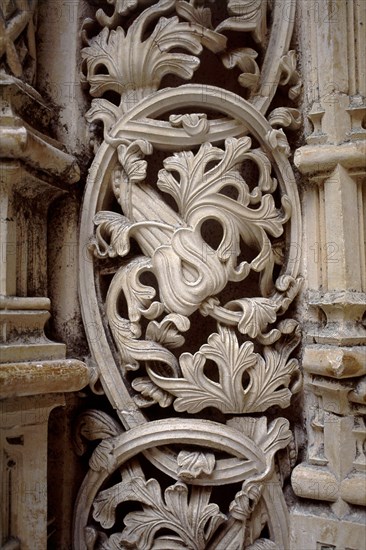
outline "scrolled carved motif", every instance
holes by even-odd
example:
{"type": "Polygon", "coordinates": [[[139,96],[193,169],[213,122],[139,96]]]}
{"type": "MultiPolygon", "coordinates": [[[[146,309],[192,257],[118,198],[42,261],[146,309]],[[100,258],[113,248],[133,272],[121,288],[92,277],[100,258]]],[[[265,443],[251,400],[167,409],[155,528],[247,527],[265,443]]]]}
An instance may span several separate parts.
{"type": "MultiPolygon", "coordinates": [[[[288,534],[286,505],[275,468],[277,451],[293,444],[288,421],[271,412],[274,406],[285,408],[302,383],[297,361],[291,355],[301,339],[297,321],[282,318],[299,289],[298,262],[286,253],[286,243],[297,242],[300,234],[297,190],[288,157],[290,148],[281,126],[295,129],[299,123],[296,109],[277,108],[268,120],[263,116],[274,94],[262,79],[272,74],[272,83],[295,85],[294,77],[284,77],[284,62],[291,33],[290,24],[281,24],[282,40],[270,33],[271,61],[265,56],[261,67],[247,64],[243,57],[251,52],[231,53],[224,32],[232,30],[250,34],[265,54],[266,2],[227,3],[227,17],[219,23],[204,2],[162,0],[158,2],[115,2],[111,17],[99,10],[95,17],[103,28],[95,38],[89,36],[93,25],[85,23],[85,76],[94,99],[87,120],[103,122],[103,137],[90,170],[81,219],[81,265],[80,296],[93,362],[105,391],[126,431],[118,435],[114,424],[108,432],[104,418],[89,413],[81,423],[83,435],[91,440],[102,439],[90,458],[90,470],[81,488],[75,513],[75,547],[80,548],[227,548],[285,547],[288,534]],[[192,80],[203,49],[223,60],[223,68],[238,67],[254,75],[246,99],[215,86],[192,83],[159,90],[163,77],[169,74],[192,80]],[[215,501],[215,486],[226,485],[231,496],[219,506],[215,501]],[[122,27],[126,15],[146,7],[129,26],[122,27]],[[145,472],[138,459],[142,452],[156,474],[145,472]],[[159,472],[169,475],[173,482],[166,487],[159,484],[159,472]],[[264,417],[238,416],[269,411],[271,423],[264,417]],[[117,94],[115,103],[103,96],[109,90],[117,94]],[[128,513],[125,502],[135,502],[136,510],[128,513]],[[126,511],[122,524],[116,507],[126,511]],[[271,487],[275,491],[276,505],[272,502],[271,487]],[[158,406],[160,420],[153,420],[158,406]],[[114,482],[118,471],[122,481],[114,482]]],[[[280,19],[276,3],[271,17],[280,19]]]]}

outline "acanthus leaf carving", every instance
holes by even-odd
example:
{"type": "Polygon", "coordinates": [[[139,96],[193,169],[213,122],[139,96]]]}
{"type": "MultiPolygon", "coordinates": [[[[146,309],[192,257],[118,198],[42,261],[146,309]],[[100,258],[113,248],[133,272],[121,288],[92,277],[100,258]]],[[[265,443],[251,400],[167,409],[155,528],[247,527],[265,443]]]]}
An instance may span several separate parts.
{"type": "Polygon", "coordinates": [[[289,319],[280,323],[278,327],[283,335],[283,340],[277,341],[274,347],[265,346],[263,352],[264,358],[258,363],[258,367],[251,379],[248,391],[249,397],[247,407],[253,412],[260,412],[265,410],[274,405],[278,405],[282,408],[288,407],[293,394],[298,392],[301,386],[301,382],[302,378],[298,366],[298,361],[293,358],[288,360],[289,355],[298,344],[301,338],[298,323],[289,319]]]}
{"type": "Polygon", "coordinates": [[[267,0],[228,0],[227,8],[229,13],[231,16],[222,22],[215,30],[222,32],[224,30],[251,31],[255,40],[258,42],[262,42],[266,29],[266,16],[267,0]]]}
{"type": "Polygon", "coordinates": [[[301,115],[298,109],[284,107],[280,107],[273,110],[268,116],[268,120],[273,127],[285,127],[291,130],[296,130],[300,128],[301,124],[301,115]]]}
{"type": "Polygon", "coordinates": [[[287,54],[282,57],[281,61],[280,66],[282,70],[282,74],[280,82],[280,85],[285,86],[289,86],[288,94],[290,99],[296,99],[299,95],[301,90],[302,84],[299,73],[296,68],[297,66],[297,58],[295,50],[290,50],[287,54]]]}
{"type": "Polygon", "coordinates": [[[151,321],[148,326],[146,332],[146,339],[156,341],[171,349],[179,347],[183,345],[185,340],[184,337],[180,333],[188,330],[190,326],[189,318],[178,314],[168,314],[161,322],[151,321]]]}
{"type": "Polygon", "coordinates": [[[120,424],[106,413],[95,409],[91,409],[83,412],[78,418],[75,430],[74,445],[77,454],[82,455],[86,450],[86,445],[82,439],[90,440],[106,439],[118,435],[122,430],[120,424]]]}
{"type": "Polygon", "coordinates": [[[269,131],[266,137],[267,142],[270,147],[274,150],[278,149],[283,152],[286,156],[290,156],[290,147],[286,136],[284,132],[281,127],[281,129],[274,129],[269,131]]]}
{"type": "Polygon", "coordinates": [[[95,215],[94,222],[97,227],[96,234],[96,238],[91,241],[90,245],[91,249],[95,247],[95,255],[100,258],[108,256],[112,258],[118,256],[123,256],[128,253],[130,246],[129,235],[134,225],[124,216],[115,212],[101,211],[95,215]],[[105,236],[110,238],[109,242],[105,241],[105,236]]]}
{"type": "Polygon", "coordinates": [[[242,311],[241,317],[238,323],[238,329],[242,334],[246,334],[252,338],[263,336],[263,331],[267,328],[268,324],[276,322],[277,316],[277,312],[280,306],[272,300],[267,298],[244,298],[240,299],[234,300],[225,304],[225,309],[232,311],[242,311]]]}
{"type": "MultiPolygon", "coordinates": [[[[152,154],[152,146],[148,141],[143,139],[144,140],[137,140],[133,142],[121,143],[117,148],[119,160],[125,172],[128,179],[131,183],[137,183],[143,180],[146,177],[147,161],[143,159],[147,155],[152,154]]],[[[113,183],[114,189],[117,199],[119,199],[119,187],[114,178],[113,183]]],[[[121,185],[122,181],[118,183],[121,185]]]]}
{"type": "Polygon", "coordinates": [[[212,22],[211,11],[209,8],[198,5],[196,7],[193,3],[185,1],[178,0],[176,6],[177,13],[182,17],[188,21],[199,24],[209,29],[212,29],[212,22]]]}
{"type": "Polygon", "coordinates": [[[229,511],[234,518],[242,521],[247,520],[251,513],[252,513],[260,498],[262,493],[262,484],[255,482],[250,482],[240,491],[236,495],[234,501],[230,505],[229,511]]]}
{"type": "MultiPolygon", "coordinates": [[[[295,181],[288,159],[290,147],[282,128],[297,129],[300,122],[297,110],[279,106],[266,119],[264,115],[279,85],[287,86],[294,98],[298,82],[293,53],[288,53],[291,23],[284,21],[278,3],[259,0],[227,1],[225,12],[200,0],[126,0],[112,0],[109,14],[99,9],[95,18],[103,28],[94,38],[85,36],[88,45],[82,52],[93,102],[87,117],[96,128],[98,119],[104,124],[104,137],[90,171],[81,226],[94,263],[82,264],[82,308],[104,327],[100,341],[90,340],[101,371],[100,379],[127,431],[103,440],[94,451],[78,508],[81,517],[75,529],[81,534],[92,517],[108,535],[91,537],[99,550],[167,548],[192,548],[199,549],[261,547],[286,547],[288,536],[286,508],[275,465],[275,454],[293,441],[287,420],[277,417],[274,405],[285,408],[302,383],[297,361],[291,356],[299,341],[299,330],[295,321],[282,318],[299,289],[298,260],[290,261],[287,244],[299,240],[299,209],[295,181]],[[247,100],[217,86],[198,84],[176,85],[177,77],[199,82],[205,71],[197,71],[201,59],[212,59],[222,74],[236,66],[242,71],[238,79],[247,100]],[[225,484],[231,495],[223,507],[215,503],[216,493],[211,488],[225,484]],[[280,507],[274,508],[268,486],[271,482],[280,507]],[[240,31],[244,40],[232,45],[232,31],[240,31]],[[159,471],[171,478],[173,484],[158,482],[159,471]],[[267,23],[276,21],[266,37],[267,23]],[[146,459],[152,465],[147,478],[146,459]],[[127,511],[127,502],[134,502],[132,511],[127,511]],[[158,90],[165,82],[174,87],[158,90]],[[141,467],[136,458],[142,451],[141,467]],[[120,472],[123,481],[115,483],[120,472]]],[[[88,36],[96,31],[87,23],[88,36]]]]}
{"type": "Polygon", "coordinates": [[[158,386],[167,390],[177,397],[174,403],[175,409],[179,412],[188,411],[192,414],[211,406],[218,408],[224,412],[244,412],[244,392],[240,391],[242,378],[245,371],[256,363],[257,358],[253,351],[253,346],[252,342],[246,342],[240,347],[233,331],[224,327],[219,327],[219,332],[209,336],[208,343],[203,345],[195,355],[183,354],[180,359],[180,363],[183,378],[177,379],[166,379],[157,375],[152,369],[148,370],[149,375],[158,386]],[[206,376],[204,370],[207,358],[216,362],[219,373],[219,382],[215,382],[206,376]]]}
{"type": "Polygon", "coordinates": [[[115,464],[114,460],[110,459],[113,455],[114,443],[112,438],[107,438],[102,441],[96,448],[93,453],[89,461],[89,465],[91,469],[97,472],[104,470],[111,472],[114,470],[115,464]]]}
{"type": "Polygon", "coordinates": [[[97,120],[101,120],[105,128],[109,128],[115,123],[116,123],[120,115],[120,111],[118,107],[106,99],[102,98],[97,98],[93,100],[92,105],[86,114],[86,118],[89,123],[91,123],[97,120]]]}
{"type": "Polygon", "coordinates": [[[242,72],[239,76],[238,79],[239,84],[243,87],[255,91],[259,82],[260,74],[260,70],[255,60],[259,54],[251,48],[238,48],[224,53],[222,56],[222,62],[226,68],[231,69],[236,66],[238,66],[242,72]]]}
{"type": "MultiPolygon", "coordinates": [[[[111,30],[106,26],[96,37],[89,39],[87,47],[83,49],[82,55],[87,65],[87,80],[90,85],[90,94],[100,98],[106,91],[113,91],[121,97],[119,108],[122,112],[145,96],[157,90],[163,77],[167,74],[173,74],[183,79],[190,79],[199,65],[199,59],[194,55],[171,52],[175,49],[182,49],[196,55],[202,51],[202,44],[216,52],[225,48],[226,38],[218,33],[199,24],[191,22],[180,22],[176,16],[170,18],[160,17],[151,35],[146,38],[144,34],[152,19],[170,10],[174,4],[174,0],[160,0],[158,4],[147,8],[133,23],[126,33],[121,26],[111,30]]],[[[107,103],[98,104],[104,111],[102,119],[109,122],[111,118],[106,113],[107,103]]],[[[96,110],[92,107],[89,117],[96,119],[96,110]]]]}
{"type": "Polygon", "coordinates": [[[114,10],[112,15],[108,16],[102,8],[99,8],[96,12],[96,19],[102,26],[111,27],[119,22],[121,16],[126,16],[130,14],[138,5],[141,0],[108,0],[108,3],[114,5],[114,10]]]}
{"type": "Polygon", "coordinates": [[[112,488],[101,492],[95,500],[93,516],[98,521],[106,528],[113,526],[115,521],[114,514],[115,509],[118,504],[127,500],[139,502],[142,506],[142,511],[129,512],[124,519],[125,527],[122,532],[111,535],[110,539],[111,545],[123,544],[145,550],[151,549],[154,539],[157,543],[161,537],[155,537],[156,533],[163,528],[167,529],[176,534],[174,540],[187,547],[197,550],[203,550],[218,527],[227,518],[220,511],[216,504],[209,504],[211,489],[203,487],[193,487],[189,497],[187,484],[179,481],[165,490],[163,498],[159,484],[155,479],[146,480],[142,477],[135,475],[127,469],[123,471],[122,482],[112,488]]]}
{"type": "Polygon", "coordinates": [[[173,401],[173,397],[167,392],[163,390],[157,386],[151,381],[149,377],[138,377],[133,380],[131,385],[133,389],[137,391],[140,395],[133,396],[135,401],[140,407],[147,407],[153,404],[157,403],[163,408],[170,406],[173,401]]]}
{"type": "Polygon", "coordinates": [[[168,118],[170,122],[173,127],[183,127],[188,134],[194,136],[202,136],[206,134],[209,130],[209,123],[207,119],[207,114],[203,113],[195,113],[191,114],[177,115],[172,115],[168,118]]]}
{"type": "Polygon", "coordinates": [[[210,475],[214,469],[215,465],[215,455],[212,453],[208,453],[188,451],[181,451],[177,456],[177,462],[178,468],[177,472],[180,479],[188,482],[193,479],[198,477],[202,474],[210,475]]]}
{"type": "Polygon", "coordinates": [[[293,359],[287,361],[289,355],[299,342],[300,336],[296,322],[290,320],[279,323],[279,331],[288,339],[284,343],[279,339],[274,348],[268,346],[264,346],[263,357],[253,352],[253,343],[245,342],[240,347],[234,331],[219,325],[218,332],[211,335],[208,340],[194,356],[186,353],[180,356],[180,365],[183,378],[166,378],[155,373],[153,369],[148,368],[148,374],[155,384],[176,396],[174,407],[178,412],[187,411],[193,414],[207,407],[215,407],[223,412],[240,414],[245,413],[261,412],[276,404],[283,408],[288,407],[292,394],[299,390],[300,375],[297,360],[293,359]],[[205,374],[205,364],[207,360],[215,361],[218,371],[218,381],[215,381],[205,374]],[[250,377],[247,386],[243,387],[243,373],[250,377]]]}

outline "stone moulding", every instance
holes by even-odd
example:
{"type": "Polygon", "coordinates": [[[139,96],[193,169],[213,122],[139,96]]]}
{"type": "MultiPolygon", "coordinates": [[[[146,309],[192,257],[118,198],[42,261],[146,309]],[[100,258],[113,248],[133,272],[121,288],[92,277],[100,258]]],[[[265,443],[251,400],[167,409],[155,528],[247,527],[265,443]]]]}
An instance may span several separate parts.
{"type": "Polygon", "coordinates": [[[361,53],[365,48],[366,3],[357,0],[349,1],[335,0],[330,3],[318,3],[316,10],[304,10],[302,43],[305,90],[305,109],[314,131],[306,138],[307,144],[294,151],[294,162],[303,177],[304,191],[302,200],[304,229],[304,272],[306,276],[306,290],[303,303],[304,335],[303,363],[304,371],[304,405],[308,443],[303,461],[292,471],[292,487],[299,501],[291,516],[291,540],[294,548],[303,545],[310,548],[363,548],[365,543],[365,411],[366,382],[365,377],[366,338],[365,321],[366,297],[365,227],[365,169],[366,165],[365,132],[365,63],[361,53]]]}
{"type": "Polygon", "coordinates": [[[51,303],[49,295],[47,262],[48,240],[48,214],[51,203],[66,192],[67,184],[76,183],[80,177],[80,170],[75,157],[67,152],[66,147],[53,137],[57,126],[57,112],[47,104],[35,89],[37,58],[36,45],[38,0],[2,1],[0,12],[1,39],[0,44],[0,176],[1,184],[0,201],[1,221],[0,244],[1,255],[0,274],[0,483],[0,544],[1,548],[46,548],[50,525],[54,521],[48,517],[48,494],[47,477],[50,471],[48,436],[48,423],[51,410],[66,404],[65,393],[78,391],[87,385],[89,378],[88,367],[78,359],[66,359],[66,344],[51,341],[45,334],[45,324],[50,317],[51,303]]]}
{"type": "Polygon", "coordinates": [[[0,158],[20,161],[34,169],[57,178],[62,178],[68,185],[77,182],[80,177],[80,170],[75,158],[66,152],[65,148],[57,141],[33,128],[25,121],[23,116],[18,111],[25,112],[27,107],[36,111],[41,121],[50,117],[50,109],[44,102],[38,93],[30,86],[15,78],[1,74],[0,79],[0,88],[2,92],[2,113],[0,119],[0,135],[2,143],[0,158]]]}

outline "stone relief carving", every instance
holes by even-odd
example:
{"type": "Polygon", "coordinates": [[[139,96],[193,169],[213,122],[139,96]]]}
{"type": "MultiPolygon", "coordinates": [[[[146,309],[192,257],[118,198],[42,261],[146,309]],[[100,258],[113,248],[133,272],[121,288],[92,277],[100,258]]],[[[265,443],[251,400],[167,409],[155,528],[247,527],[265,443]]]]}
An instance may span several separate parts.
{"type": "Polygon", "coordinates": [[[35,36],[37,0],[17,0],[13,1],[5,0],[2,4],[0,15],[0,32],[2,37],[0,45],[0,57],[1,69],[6,72],[24,80],[31,85],[34,79],[36,67],[36,51],[35,36]]]}
{"type": "Polygon", "coordinates": [[[299,112],[284,106],[264,117],[278,86],[286,86],[293,99],[301,85],[289,47],[292,22],[281,19],[281,1],[271,6],[256,0],[228,1],[224,14],[209,3],[166,0],[155,2],[131,2],[113,1],[111,16],[101,9],[96,12],[97,32],[94,20],[85,21],[83,58],[86,81],[94,98],[86,117],[91,124],[103,123],[103,138],[94,138],[96,153],[85,192],[81,221],[81,249],[84,256],[80,263],[80,298],[95,372],[121,423],[99,411],[88,411],[79,423],[76,448],[84,452],[83,439],[102,440],[89,458],[90,469],[81,487],[75,511],[74,543],[76,548],[239,548],[285,548],[288,543],[288,514],[282,488],[297,453],[288,420],[278,415],[278,408],[286,408],[301,385],[301,374],[293,352],[301,339],[297,321],[283,317],[299,290],[298,260],[290,259],[285,242],[298,242],[300,231],[299,204],[294,176],[288,159],[290,148],[282,127],[299,127],[299,112]],[[211,55],[222,64],[222,71],[240,68],[239,95],[195,79],[202,55],[211,55]],[[259,50],[232,47],[225,31],[238,32],[259,50]],[[270,17],[276,24],[276,32],[265,33],[270,17]],[[165,88],[162,81],[169,75],[174,85],[165,88]],[[225,496],[217,500],[217,487],[225,488],[225,496]],[[160,479],[163,474],[171,478],[168,484],[160,479]],[[268,416],[240,416],[266,412],[268,416]],[[193,81],[183,85],[176,78],[193,81]],[[257,65],[258,51],[263,62],[257,65]]]}

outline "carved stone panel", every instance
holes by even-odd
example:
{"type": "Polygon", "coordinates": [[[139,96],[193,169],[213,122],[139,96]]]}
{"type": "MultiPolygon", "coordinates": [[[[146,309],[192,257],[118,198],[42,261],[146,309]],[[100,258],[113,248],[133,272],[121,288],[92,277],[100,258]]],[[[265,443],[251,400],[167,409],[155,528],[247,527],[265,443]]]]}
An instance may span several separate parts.
{"type": "Polygon", "coordinates": [[[90,349],[95,389],[98,382],[116,411],[116,419],[96,410],[86,411],[79,420],[76,443],[79,453],[85,452],[85,439],[97,441],[75,509],[74,548],[170,548],[286,548],[289,540],[288,513],[282,487],[297,455],[289,421],[280,414],[301,387],[302,378],[294,352],[300,341],[299,325],[287,312],[301,285],[298,260],[290,257],[288,243],[299,241],[301,235],[299,201],[294,175],[289,161],[290,147],[282,127],[299,128],[299,113],[289,103],[298,96],[301,83],[296,68],[296,53],[289,50],[293,18],[283,19],[284,2],[247,1],[220,3],[162,0],[158,2],[112,2],[112,11],[96,10],[95,19],[84,21],[84,74],[93,100],[86,116],[92,126],[95,156],[85,189],[80,226],[80,300],[90,349]],[[265,115],[280,85],[288,93],[289,101],[265,115]],[[205,62],[217,66],[217,78],[204,72],[205,62]],[[218,85],[226,74],[231,86],[218,85]]]}

